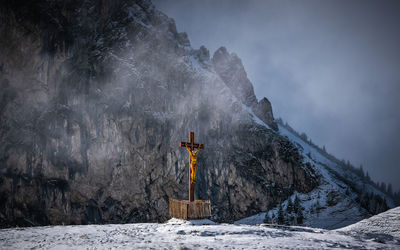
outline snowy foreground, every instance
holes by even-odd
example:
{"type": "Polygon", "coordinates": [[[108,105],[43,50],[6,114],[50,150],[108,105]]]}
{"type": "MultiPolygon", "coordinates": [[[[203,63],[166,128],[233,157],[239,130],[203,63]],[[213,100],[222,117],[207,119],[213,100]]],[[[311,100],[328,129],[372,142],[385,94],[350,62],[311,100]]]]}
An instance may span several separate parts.
{"type": "Polygon", "coordinates": [[[250,225],[216,224],[209,220],[193,221],[186,221],[173,219],[163,224],[149,223],[131,224],[88,225],[82,226],[56,226],[4,229],[0,231],[0,249],[33,249],[37,248],[50,249],[102,249],[115,248],[130,249],[147,248],[161,249],[165,248],[180,249],[258,249],[262,248],[281,249],[325,249],[329,248],[348,249],[400,249],[400,206],[355,224],[338,230],[328,230],[300,227],[284,227],[276,228],[266,225],[250,225]]]}

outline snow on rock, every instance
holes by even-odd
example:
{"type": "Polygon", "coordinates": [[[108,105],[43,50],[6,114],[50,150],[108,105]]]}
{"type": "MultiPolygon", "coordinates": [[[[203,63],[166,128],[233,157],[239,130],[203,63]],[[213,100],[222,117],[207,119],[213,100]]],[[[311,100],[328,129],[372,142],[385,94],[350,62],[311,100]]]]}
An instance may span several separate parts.
{"type": "MultiPolygon", "coordinates": [[[[295,196],[297,195],[304,209],[303,213],[305,217],[303,225],[316,228],[335,229],[347,226],[357,222],[369,216],[368,212],[364,209],[360,207],[359,203],[355,200],[357,196],[356,194],[349,192],[347,184],[343,182],[341,178],[338,178],[338,174],[344,172],[339,165],[326,157],[308,143],[291,132],[282,125],[278,124],[280,134],[285,136],[297,146],[304,157],[304,161],[309,163],[320,177],[319,186],[310,192],[305,194],[296,192],[289,198],[293,201],[295,196]]],[[[370,192],[386,197],[389,207],[393,207],[394,203],[391,199],[372,186],[359,180],[350,173],[346,173],[351,182],[356,186],[360,186],[364,185],[364,188],[370,192]]],[[[263,224],[266,213],[264,212],[236,221],[235,224],[246,224],[250,225],[263,224]]],[[[276,207],[268,211],[269,218],[276,218],[272,221],[275,222],[278,212],[278,205],[276,207]]],[[[282,208],[287,207],[288,199],[282,202],[282,208]]],[[[266,124],[255,119],[258,124],[269,128],[266,124]]],[[[252,115],[252,111],[246,110],[252,115]]]]}
{"type": "MultiPolygon", "coordinates": [[[[5,229],[0,230],[0,249],[106,249],[114,248],[131,249],[178,249],[260,249],[326,249],[330,248],[343,249],[398,249],[398,238],[390,241],[374,240],[358,235],[356,231],[351,235],[341,231],[318,230],[304,227],[271,227],[267,225],[260,225],[256,226],[227,224],[201,225],[196,222],[173,219],[163,224],[150,223],[67,226],[55,226],[5,229]]],[[[205,220],[201,224],[211,221],[205,220]]],[[[376,227],[383,226],[376,223],[376,227]]]]}
{"type": "MultiPolygon", "coordinates": [[[[301,149],[305,160],[314,166],[315,170],[322,176],[319,187],[307,194],[299,194],[300,201],[302,199],[302,204],[306,209],[306,220],[304,225],[309,226],[330,229],[334,229],[346,226],[361,220],[369,215],[355,200],[355,194],[345,194],[349,187],[337,176],[344,171],[340,166],[326,157],[309,144],[289,131],[284,127],[279,124],[279,130],[282,135],[286,136],[301,149]],[[329,196],[334,197],[334,201],[330,200],[329,196]],[[317,211],[311,212],[311,207],[317,211]],[[318,208],[316,206],[318,200],[318,208]]],[[[355,185],[362,186],[369,191],[380,195],[385,198],[386,196],[375,188],[355,178],[351,173],[347,173],[347,178],[355,185]]],[[[388,206],[393,207],[395,203],[389,198],[387,198],[388,206]]]]}
{"type": "Polygon", "coordinates": [[[256,115],[254,113],[251,108],[247,106],[244,104],[242,104],[242,108],[248,112],[253,120],[259,125],[264,126],[269,129],[273,129],[269,126],[264,122],[256,115]]]}

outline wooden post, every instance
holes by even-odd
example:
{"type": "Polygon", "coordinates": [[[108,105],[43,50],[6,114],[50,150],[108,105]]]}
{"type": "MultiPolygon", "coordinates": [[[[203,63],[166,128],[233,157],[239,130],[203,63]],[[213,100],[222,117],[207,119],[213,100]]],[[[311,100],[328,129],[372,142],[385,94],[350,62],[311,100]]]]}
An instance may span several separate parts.
{"type": "MultiPolygon", "coordinates": [[[[193,202],[194,200],[194,183],[191,182],[191,158],[189,154],[189,177],[188,175],[189,183],[188,181],[189,185],[189,202],[193,202]]],[[[194,132],[189,132],[189,143],[191,143],[190,148],[193,152],[194,148],[193,146],[194,142],[194,132]]]]}

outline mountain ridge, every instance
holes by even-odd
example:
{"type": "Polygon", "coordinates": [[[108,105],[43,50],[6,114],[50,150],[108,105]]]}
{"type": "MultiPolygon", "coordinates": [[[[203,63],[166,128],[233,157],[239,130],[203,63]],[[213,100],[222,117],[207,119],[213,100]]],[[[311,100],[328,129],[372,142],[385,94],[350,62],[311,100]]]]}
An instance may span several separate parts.
{"type": "Polygon", "coordinates": [[[0,30],[0,80],[1,84],[0,129],[0,222],[0,226],[64,224],[123,223],[165,221],[168,217],[168,198],[187,199],[187,155],[178,146],[178,142],[186,137],[188,131],[194,131],[198,141],[206,146],[199,156],[196,198],[212,200],[214,221],[230,222],[271,209],[297,192],[307,194],[321,185],[321,176],[317,175],[314,163],[291,138],[284,136],[273,116],[271,103],[266,98],[258,101],[240,59],[222,48],[211,59],[207,48],[192,49],[186,33],[178,33],[173,20],[154,8],[150,1],[57,1],[43,0],[20,6],[15,2],[0,2],[0,20],[7,20],[0,30]]]}

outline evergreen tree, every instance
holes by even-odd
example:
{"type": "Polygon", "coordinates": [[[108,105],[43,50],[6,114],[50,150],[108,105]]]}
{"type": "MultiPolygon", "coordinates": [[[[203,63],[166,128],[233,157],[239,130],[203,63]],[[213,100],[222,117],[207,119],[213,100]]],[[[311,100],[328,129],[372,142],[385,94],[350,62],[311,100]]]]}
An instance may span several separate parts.
{"type": "Polygon", "coordinates": [[[397,206],[398,205],[400,204],[400,189],[398,192],[394,194],[394,198],[397,206]]]}
{"type": "Polygon", "coordinates": [[[308,140],[306,139],[308,139],[307,135],[303,132],[304,133],[301,133],[300,137],[305,141],[307,142],[308,140]]]}
{"type": "Polygon", "coordinates": [[[336,199],[335,201],[336,193],[331,191],[331,193],[330,191],[327,195],[327,199],[326,202],[328,206],[333,206],[337,204],[337,203],[336,199]]]}
{"type": "Polygon", "coordinates": [[[368,171],[367,170],[365,179],[369,182],[371,181],[368,171]]]}
{"type": "MultiPolygon", "coordinates": [[[[365,208],[365,209],[369,211],[370,210],[369,203],[369,193],[364,191],[363,191],[361,195],[360,202],[361,206],[365,208]]],[[[364,188],[363,190],[365,190],[364,188]]]]}
{"type": "Polygon", "coordinates": [[[302,208],[300,202],[300,201],[297,195],[295,197],[293,208],[294,212],[297,213],[299,209],[300,209],[302,208]]]}
{"type": "Polygon", "coordinates": [[[302,209],[298,209],[296,217],[296,223],[298,224],[302,224],[304,219],[304,215],[303,214],[302,209]]]}
{"type": "Polygon", "coordinates": [[[272,221],[272,217],[271,219],[268,212],[266,212],[265,217],[263,222],[266,223],[271,223],[272,221]]]}
{"type": "Polygon", "coordinates": [[[278,216],[277,220],[278,224],[283,224],[285,223],[285,219],[284,217],[282,205],[280,204],[278,208],[278,216]]]}
{"type": "Polygon", "coordinates": [[[289,197],[287,206],[286,211],[288,214],[292,213],[293,211],[293,203],[291,198],[289,197]]]}
{"type": "Polygon", "coordinates": [[[383,182],[381,182],[380,189],[384,192],[386,193],[387,189],[386,191],[386,184],[383,182]]]}
{"type": "Polygon", "coordinates": [[[365,178],[364,177],[364,172],[362,164],[361,163],[359,170],[361,177],[365,178]]]}
{"type": "Polygon", "coordinates": [[[387,204],[386,199],[384,199],[382,203],[382,211],[381,212],[387,211],[389,208],[387,204]]]}
{"type": "Polygon", "coordinates": [[[289,214],[287,214],[287,220],[286,224],[288,225],[292,225],[296,223],[295,219],[296,219],[293,213],[289,214]]]}
{"type": "Polygon", "coordinates": [[[388,184],[387,193],[391,196],[393,196],[393,191],[391,183],[388,184]]]}
{"type": "Polygon", "coordinates": [[[317,217],[319,217],[319,213],[320,213],[321,206],[319,202],[319,200],[318,198],[315,205],[315,209],[317,213],[317,217]]]}
{"type": "Polygon", "coordinates": [[[370,211],[372,214],[376,214],[379,206],[380,206],[380,205],[379,201],[378,203],[376,197],[373,196],[366,201],[367,203],[368,201],[368,207],[370,211]]]}

